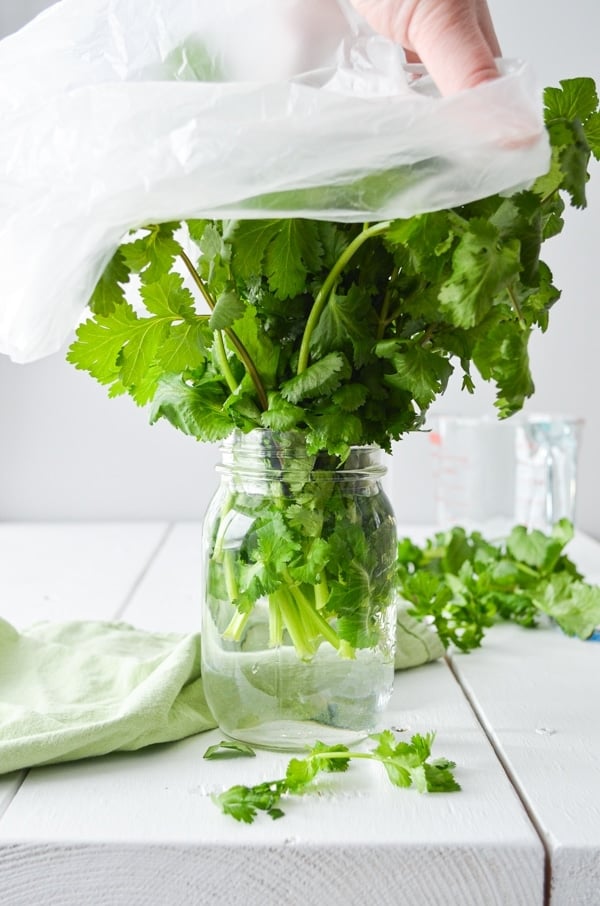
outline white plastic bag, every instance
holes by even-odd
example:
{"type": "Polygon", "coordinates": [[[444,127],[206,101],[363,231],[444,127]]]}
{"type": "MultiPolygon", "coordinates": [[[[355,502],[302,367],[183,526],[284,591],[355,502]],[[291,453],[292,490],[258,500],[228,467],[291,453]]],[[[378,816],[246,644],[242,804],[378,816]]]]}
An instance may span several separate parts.
{"type": "Polygon", "coordinates": [[[341,0],[107,0],[64,0],[0,44],[0,214],[0,351],[23,363],[59,349],[78,320],[100,274],[127,230],[144,224],[191,217],[236,218],[295,216],[352,221],[399,217],[455,205],[527,183],[547,169],[549,155],[538,93],[525,64],[504,62],[502,78],[448,98],[440,98],[427,77],[409,83],[400,48],[371,32],[341,0]]]}

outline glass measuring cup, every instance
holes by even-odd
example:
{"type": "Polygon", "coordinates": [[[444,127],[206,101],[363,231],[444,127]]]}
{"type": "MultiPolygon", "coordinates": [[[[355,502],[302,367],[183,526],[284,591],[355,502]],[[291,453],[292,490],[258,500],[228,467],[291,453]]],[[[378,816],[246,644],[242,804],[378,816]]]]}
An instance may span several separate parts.
{"type": "Polygon", "coordinates": [[[433,458],[437,522],[441,525],[461,524],[469,528],[484,528],[488,531],[502,532],[516,524],[548,531],[557,519],[565,517],[574,522],[575,516],[578,453],[584,419],[569,415],[532,414],[518,416],[506,421],[500,421],[491,416],[469,417],[450,415],[435,416],[429,420],[431,450],[433,458]]]}

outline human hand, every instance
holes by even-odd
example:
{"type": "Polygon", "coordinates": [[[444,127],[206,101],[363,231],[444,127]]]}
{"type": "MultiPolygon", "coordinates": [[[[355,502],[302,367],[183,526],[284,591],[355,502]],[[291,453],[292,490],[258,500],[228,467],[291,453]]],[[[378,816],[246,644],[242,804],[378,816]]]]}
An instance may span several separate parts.
{"type": "Polygon", "coordinates": [[[405,48],[408,62],[422,62],[442,93],[448,95],[494,78],[499,74],[494,59],[501,54],[486,0],[351,0],[354,7],[375,30],[401,44],[405,48]]]}

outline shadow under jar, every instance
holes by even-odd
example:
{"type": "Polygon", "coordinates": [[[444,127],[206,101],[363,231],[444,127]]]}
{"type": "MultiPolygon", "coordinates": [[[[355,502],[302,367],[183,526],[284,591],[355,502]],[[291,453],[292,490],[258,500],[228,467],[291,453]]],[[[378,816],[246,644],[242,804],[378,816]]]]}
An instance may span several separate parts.
{"type": "Polygon", "coordinates": [[[389,699],[393,682],[396,609],[394,585],[397,533],[391,505],[380,483],[385,471],[377,447],[353,447],[344,462],[325,453],[310,454],[302,434],[253,431],[247,434],[237,433],[222,445],[221,484],[209,507],[204,524],[204,598],[202,622],[202,673],[207,700],[222,731],[233,738],[268,748],[295,749],[320,742],[351,744],[374,730],[389,699]]]}

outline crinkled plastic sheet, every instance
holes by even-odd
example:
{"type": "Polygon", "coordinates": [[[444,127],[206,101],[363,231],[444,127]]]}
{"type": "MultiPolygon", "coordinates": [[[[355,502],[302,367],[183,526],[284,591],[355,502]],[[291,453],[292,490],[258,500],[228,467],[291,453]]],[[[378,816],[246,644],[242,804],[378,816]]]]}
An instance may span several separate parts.
{"type": "Polygon", "coordinates": [[[455,205],[525,184],[547,169],[549,157],[539,94],[526,64],[503,61],[500,79],[448,98],[440,98],[427,76],[411,80],[400,48],[370,31],[341,0],[100,0],[64,0],[0,44],[0,246],[0,351],[23,363],[58,350],[76,324],[101,272],[127,231],[143,224],[194,217],[226,218],[305,217],[349,221],[402,217],[455,205]]]}

